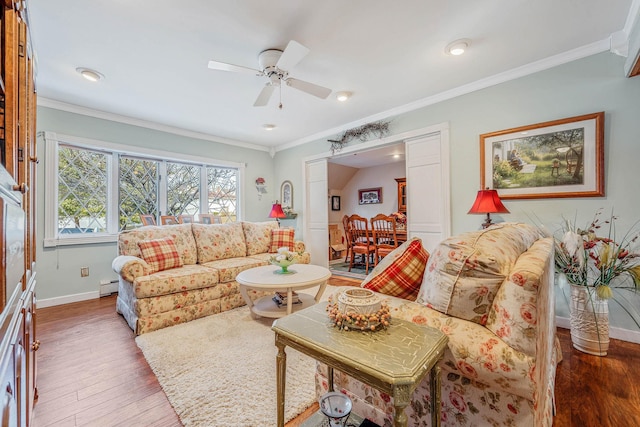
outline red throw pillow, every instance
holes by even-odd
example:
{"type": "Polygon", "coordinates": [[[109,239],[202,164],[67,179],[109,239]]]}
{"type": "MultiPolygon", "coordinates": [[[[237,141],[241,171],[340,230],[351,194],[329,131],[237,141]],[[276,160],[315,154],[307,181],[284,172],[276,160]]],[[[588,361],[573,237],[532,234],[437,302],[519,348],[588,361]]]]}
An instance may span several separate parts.
{"type": "Polygon", "coordinates": [[[429,254],[423,247],[419,238],[414,238],[404,243],[382,259],[382,260],[366,278],[362,283],[361,287],[365,288],[388,295],[395,296],[410,300],[415,300],[417,296],[422,283],[423,277],[429,254]]]}
{"type": "Polygon", "coordinates": [[[285,247],[289,249],[287,250],[294,251],[294,238],[295,230],[292,228],[281,228],[277,229],[271,229],[271,243],[269,253],[276,253],[280,247],[285,247]]]}
{"type": "Polygon", "coordinates": [[[152,273],[183,266],[183,262],[181,257],[173,240],[169,238],[162,238],[160,239],[148,240],[138,242],[142,257],[150,267],[152,273]]]}

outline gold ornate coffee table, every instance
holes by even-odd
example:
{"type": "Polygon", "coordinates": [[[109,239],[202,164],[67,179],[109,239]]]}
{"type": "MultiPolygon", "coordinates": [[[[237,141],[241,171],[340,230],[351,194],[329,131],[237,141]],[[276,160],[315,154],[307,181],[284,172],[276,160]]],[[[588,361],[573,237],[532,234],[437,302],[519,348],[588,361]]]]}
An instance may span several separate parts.
{"type": "Polygon", "coordinates": [[[275,333],[275,343],[278,349],[276,358],[277,366],[277,427],[284,427],[286,359],[285,347],[289,346],[328,365],[329,390],[333,390],[333,368],[337,369],[381,391],[393,396],[395,409],[394,427],[406,427],[408,421],[404,409],[410,402],[412,393],[426,374],[430,372],[430,382],[432,426],[440,426],[440,369],[437,362],[442,359],[448,338],[439,330],[392,318],[392,323],[387,330],[375,332],[340,331],[332,325],[325,310],[326,303],[321,303],[274,321],[272,328],[275,333]]]}

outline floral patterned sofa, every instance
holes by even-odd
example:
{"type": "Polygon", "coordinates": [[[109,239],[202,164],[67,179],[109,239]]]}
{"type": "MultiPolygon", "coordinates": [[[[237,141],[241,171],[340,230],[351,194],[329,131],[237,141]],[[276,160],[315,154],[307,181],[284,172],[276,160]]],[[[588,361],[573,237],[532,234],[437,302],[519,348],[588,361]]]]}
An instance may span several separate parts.
{"type": "MultiPolygon", "coordinates": [[[[156,226],[147,226],[120,233],[118,240],[118,256],[113,260],[112,267],[119,276],[119,288],[116,306],[117,312],[123,315],[129,325],[137,335],[235,308],[245,304],[235,278],[238,273],[247,269],[268,264],[268,258],[282,246],[298,252],[298,263],[310,263],[310,257],[303,242],[294,240],[294,229],[280,229],[275,221],[257,223],[241,222],[222,224],[187,224],[156,226]]],[[[253,297],[259,296],[255,291],[253,297]]]]}
{"type": "MultiPolygon", "coordinates": [[[[553,283],[553,240],[539,236],[537,228],[524,224],[502,223],[485,230],[465,233],[445,240],[429,256],[416,300],[412,301],[394,296],[382,295],[391,308],[392,319],[400,319],[440,329],[450,338],[441,364],[441,420],[443,426],[551,426],[553,421],[555,372],[560,356],[555,331],[553,283]]],[[[393,398],[334,370],[334,386],[352,398],[355,412],[382,426],[393,426],[393,398]]],[[[430,396],[428,376],[412,394],[412,403],[405,409],[411,426],[430,426],[430,396]]],[[[319,362],[316,377],[317,395],[327,392],[326,366],[319,362]]],[[[381,274],[375,270],[370,274],[381,274]]]]}

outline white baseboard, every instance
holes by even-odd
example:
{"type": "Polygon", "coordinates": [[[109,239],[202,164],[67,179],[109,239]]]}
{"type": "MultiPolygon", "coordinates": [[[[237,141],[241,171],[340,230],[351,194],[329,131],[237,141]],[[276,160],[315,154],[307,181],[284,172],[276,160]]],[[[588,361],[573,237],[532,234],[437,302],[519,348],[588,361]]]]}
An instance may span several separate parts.
{"type": "MultiPolygon", "coordinates": [[[[610,338],[617,339],[629,342],[640,344],[640,332],[636,331],[633,331],[616,327],[610,327],[609,334],[610,338]]],[[[565,317],[556,316],[556,326],[566,329],[570,329],[570,319],[565,317]]]]}
{"type": "Polygon", "coordinates": [[[54,306],[77,302],[100,298],[100,291],[94,291],[90,292],[84,293],[46,299],[38,299],[36,306],[37,309],[54,306]]]}

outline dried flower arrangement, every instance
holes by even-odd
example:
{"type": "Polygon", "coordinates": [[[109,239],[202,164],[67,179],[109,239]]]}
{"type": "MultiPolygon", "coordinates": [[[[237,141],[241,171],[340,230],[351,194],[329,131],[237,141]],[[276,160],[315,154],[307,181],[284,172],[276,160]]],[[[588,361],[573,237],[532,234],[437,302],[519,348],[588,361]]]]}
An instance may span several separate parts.
{"type": "Polygon", "coordinates": [[[372,137],[376,137],[381,138],[389,133],[389,127],[390,121],[378,121],[345,131],[339,140],[328,140],[331,144],[332,155],[339,151],[351,141],[358,138],[362,142],[366,141],[372,137]]]}

